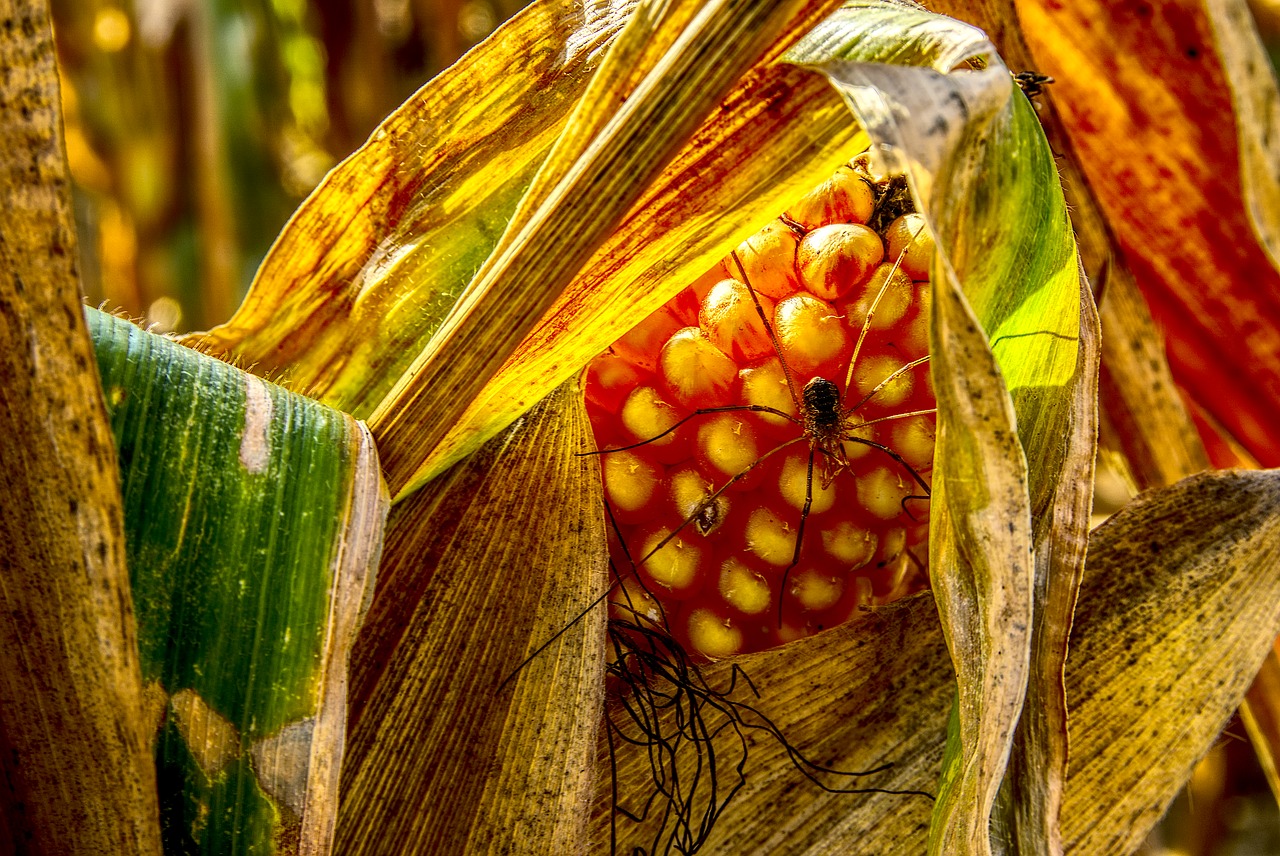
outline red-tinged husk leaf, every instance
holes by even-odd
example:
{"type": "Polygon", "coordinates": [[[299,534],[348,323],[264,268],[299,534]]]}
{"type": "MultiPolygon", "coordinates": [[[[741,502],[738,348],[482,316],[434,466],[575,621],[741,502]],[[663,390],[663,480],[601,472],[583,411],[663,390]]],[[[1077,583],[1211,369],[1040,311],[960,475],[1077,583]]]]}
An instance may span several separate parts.
{"type": "Polygon", "coordinates": [[[1280,464],[1280,438],[1272,428],[1280,419],[1280,277],[1265,247],[1275,245],[1277,207],[1265,202],[1276,194],[1274,165],[1265,141],[1275,139],[1276,87],[1248,24],[1241,21],[1244,3],[1193,3],[1186,0],[1166,0],[1136,5],[1090,2],[1066,4],[1020,0],[1018,7],[1039,70],[1055,77],[1052,96],[1080,162],[1165,336],[1175,380],[1264,465],[1280,464]]]}

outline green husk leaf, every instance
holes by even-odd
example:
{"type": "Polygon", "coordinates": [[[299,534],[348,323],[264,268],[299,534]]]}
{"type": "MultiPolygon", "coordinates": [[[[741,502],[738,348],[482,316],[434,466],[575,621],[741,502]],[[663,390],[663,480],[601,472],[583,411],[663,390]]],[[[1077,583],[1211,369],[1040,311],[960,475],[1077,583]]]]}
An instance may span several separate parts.
{"type": "Polygon", "coordinates": [[[596,772],[592,763],[603,698],[605,610],[592,602],[605,588],[604,520],[597,461],[574,453],[590,445],[590,430],[577,385],[566,385],[503,435],[392,510],[379,587],[352,664],[352,722],[336,848],[343,853],[581,853],[596,772]]]}
{"type": "Polygon", "coordinates": [[[387,498],[368,431],[354,419],[96,310],[86,309],[120,461],[127,551],[144,683],[153,705],[162,830],[167,853],[319,852],[326,848],[334,818],[346,713],[346,658],[369,595],[380,549],[387,498]]]}

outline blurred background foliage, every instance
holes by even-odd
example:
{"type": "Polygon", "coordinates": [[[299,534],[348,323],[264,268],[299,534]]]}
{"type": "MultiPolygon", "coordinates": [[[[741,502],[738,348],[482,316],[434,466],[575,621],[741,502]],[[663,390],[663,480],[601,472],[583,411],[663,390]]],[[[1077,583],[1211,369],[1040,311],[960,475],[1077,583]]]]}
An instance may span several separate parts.
{"type": "Polygon", "coordinates": [[[74,182],[84,290],[90,303],[124,311],[161,332],[202,329],[225,320],[242,298],[261,259],[294,209],[331,167],[359,146],[382,119],[424,83],[525,5],[519,0],[349,0],[345,3],[289,0],[54,0],[52,7],[62,76],[67,148],[74,182]]]}

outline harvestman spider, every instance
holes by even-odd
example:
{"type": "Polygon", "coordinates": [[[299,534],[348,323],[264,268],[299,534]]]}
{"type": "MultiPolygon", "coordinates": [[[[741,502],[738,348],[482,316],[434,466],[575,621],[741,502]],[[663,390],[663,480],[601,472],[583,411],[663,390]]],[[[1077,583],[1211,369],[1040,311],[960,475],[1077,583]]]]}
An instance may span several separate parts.
{"type": "MultiPolygon", "coordinates": [[[[820,486],[824,490],[828,489],[840,473],[852,469],[844,444],[850,442],[870,447],[888,456],[903,468],[923,491],[923,495],[912,494],[901,499],[904,512],[909,499],[928,499],[931,489],[918,472],[891,448],[856,434],[859,430],[881,423],[935,413],[936,408],[903,412],[865,421],[856,418],[857,412],[896,379],[929,360],[928,354],[906,363],[884,378],[852,406],[843,407],[841,387],[825,377],[814,377],[798,392],[793,371],[788,365],[781,344],[735,250],[731,255],[781,364],[798,417],[772,407],[756,404],[730,405],[696,409],[659,434],[629,445],[582,454],[599,455],[639,448],[667,436],[697,417],[724,412],[750,412],[770,414],[799,426],[802,434],[769,450],[706,497],[695,511],[632,565],[637,568],[657,553],[691,523],[704,523],[715,518],[715,503],[728,489],[776,454],[803,441],[808,441],[805,498],[798,525],[792,559],[783,574],[778,600],[777,620],[780,628],[783,621],[783,605],[789,576],[800,561],[804,531],[813,501],[814,459],[821,454],[820,486]]],[[[856,364],[876,310],[905,254],[904,248],[868,310],[848,365],[843,387],[846,392],[851,388],[856,364]]]]}
{"type": "MultiPolygon", "coordinates": [[[[820,486],[826,490],[838,475],[851,467],[843,444],[850,441],[882,452],[904,468],[923,493],[905,496],[900,502],[905,512],[907,501],[929,499],[931,489],[919,473],[892,448],[853,433],[876,424],[936,413],[936,408],[908,411],[865,421],[857,420],[856,413],[894,380],[929,360],[928,355],[910,361],[889,374],[852,406],[842,408],[840,387],[826,378],[814,377],[798,393],[794,375],[786,362],[782,347],[735,250],[731,255],[782,366],[791,398],[799,417],[773,407],[754,404],[730,405],[697,409],[657,435],[622,447],[578,453],[581,457],[601,455],[642,447],[674,432],[694,418],[724,412],[750,412],[772,414],[800,427],[801,434],[770,449],[703,499],[698,508],[640,558],[633,559],[622,545],[633,575],[646,595],[652,596],[636,570],[680,534],[689,524],[713,524],[718,516],[716,501],[729,489],[778,453],[805,440],[809,443],[806,473],[806,490],[791,561],[784,571],[779,594],[777,620],[782,625],[784,596],[791,571],[799,564],[805,525],[812,505],[814,461],[821,454],[820,486]]],[[[850,389],[861,348],[871,328],[871,321],[907,251],[903,249],[868,309],[851,356],[844,381],[844,389],[850,389]]],[[[529,654],[498,686],[499,691],[531,661],[615,592],[624,576],[615,571],[616,579],[573,620],[529,654]]],[[[640,622],[657,623],[630,605],[622,607],[640,622]]],[[[666,617],[662,606],[654,599],[665,629],[666,617]]],[[[609,522],[617,529],[611,513],[609,522]]]]}

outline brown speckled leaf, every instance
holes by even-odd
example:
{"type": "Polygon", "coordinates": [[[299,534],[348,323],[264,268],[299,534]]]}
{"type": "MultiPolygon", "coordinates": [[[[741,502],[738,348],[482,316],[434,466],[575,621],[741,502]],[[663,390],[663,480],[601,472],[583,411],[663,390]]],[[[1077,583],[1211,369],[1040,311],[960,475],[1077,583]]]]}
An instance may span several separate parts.
{"type": "Polygon", "coordinates": [[[1280,577],[1274,571],[1280,558],[1280,472],[1207,473],[1141,496],[1093,534],[1068,662],[1067,680],[1071,719],[1072,756],[1063,814],[1063,834],[1068,854],[1125,853],[1134,850],[1164,811],[1234,711],[1280,629],[1280,577]]]}
{"type": "MultiPolygon", "coordinates": [[[[1202,475],[1144,495],[1096,532],[1090,540],[1089,563],[1079,594],[1066,675],[1072,752],[1062,817],[1065,851],[1071,854],[1128,853],[1143,839],[1227,721],[1280,627],[1280,577],[1273,573],[1280,545],[1280,474],[1267,472],[1202,475]]],[[[773,719],[792,744],[813,761],[849,771],[892,760],[893,769],[855,781],[859,786],[931,790],[943,758],[947,702],[954,679],[936,619],[926,598],[876,610],[862,619],[781,649],[706,667],[708,682],[724,687],[735,662],[748,671],[762,698],[740,694],[773,719]]],[[[918,853],[926,847],[930,804],[917,796],[826,794],[803,778],[777,744],[761,738],[753,748],[745,785],[702,852],[707,854],[774,853],[779,854],[918,853]]],[[[621,799],[633,810],[652,790],[644,754],[628,748],[619,757],[621,799]]],[[[597,836],[607,836],[608,789],[606,781],[597,789],[597,836]]],[[[636,827],[622,822],[619,853],[647,840],[636,827]]],[[[828,785],[851,784],[823,776],[828,785]]]]}

